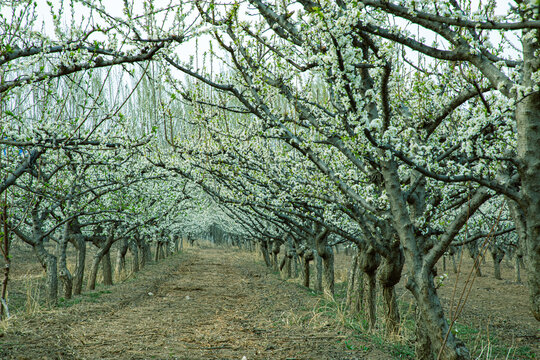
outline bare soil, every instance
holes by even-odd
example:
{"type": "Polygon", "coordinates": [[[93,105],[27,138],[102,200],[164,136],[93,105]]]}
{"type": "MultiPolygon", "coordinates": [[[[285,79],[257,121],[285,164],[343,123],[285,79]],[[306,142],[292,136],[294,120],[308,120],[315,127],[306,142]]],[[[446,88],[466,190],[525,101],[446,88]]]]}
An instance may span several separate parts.
{"type": "Polygon", "coordinates": [[[193,248],[147,267],[121,284],[106,288],[101,286],[95,291],[64,302],[64,307],[39,312],[30,316],[17,316],[4,332],[0,331],[0,359],[240,359],[363,359],[392,359],[391,349],[373,343],[336,324],[334,320],[318,313],[320,297],[290,281],[283,281],[247,252],[213,248],[201,249],[193,248]]]}

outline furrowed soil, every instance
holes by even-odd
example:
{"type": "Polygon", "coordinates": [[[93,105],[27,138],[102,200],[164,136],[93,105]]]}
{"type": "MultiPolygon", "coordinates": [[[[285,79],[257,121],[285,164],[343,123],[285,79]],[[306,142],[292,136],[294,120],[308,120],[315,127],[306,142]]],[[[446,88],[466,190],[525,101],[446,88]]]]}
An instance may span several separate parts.
{"type": "Polygon", "coordinates": [[[335,321],[318,312],[321,298],[295,283],[284,281],[246,252],[214,248],[190,249],[149,266],[122,283],[111,287],[100,287],[95,291],[65,302],[63,307],[38,312],[30,316],[17,316],[4,332],[0,331],[0,359],[240,359],[301,359],[392,359],[391,349],[382,345],[376,345],[340,326],[335,326],[335,321]]]}

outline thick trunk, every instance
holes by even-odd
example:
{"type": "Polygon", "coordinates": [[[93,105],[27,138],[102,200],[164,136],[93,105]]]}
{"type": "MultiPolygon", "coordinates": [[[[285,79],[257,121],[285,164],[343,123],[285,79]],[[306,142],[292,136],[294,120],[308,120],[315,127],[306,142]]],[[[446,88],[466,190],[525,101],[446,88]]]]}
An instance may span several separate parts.
{"type": "Polygon", "coordinates": [[[303,265],[302,269],[303,269],[302,273],[303,285],[308,288],[309,288],[310,284],[310,262],[314,259],[314,255],[313,250],[309,249],[304,252],[302,259],[303,257],[303,265]]]}
{"type": "Polygon", "coordinates": [[[33,248],[41,264],[46,272],[47,303],[51,306],[55,306],[57,304],[58,290],[58,280],[57,257],[47,252],[43,246],[42,242],[40,242],[36,244],[35,243],[33,248]]]}
{"type": "Polygon", "coordinates": [[[356,253],[352,258],[350,267],[348,273],[347,289],[346,300],[346,308],[351,309],[352,302],[353,296],[353,291],[355,287],[356,272],[358,271],[358,256],[356,253]]]}
{"type": "Polygon", "coordinates": [[[71,299],[72,295],[73,285],[73,278],[67,266],[67,238],[69,235],[69,226],[67,223],[65,226],[65,232],[60,241],[58,247],[59,255],[59,277],[62,283],[63,295],[65,299],[71,299]]]}
{"type": "Polygon", "coordinates": [[[80,295],[82,291],[84,276],[86,256],[86,244],[85,239],[79,238],[74,241],[74,244],[77,250],[77,262],[73,277],[73,295],[80,295]]]}
{"type": "Polygon", "coordinates": [[[317,251],[318,256],[322,259],[323,281],[324,291],[325,295],[329,297],[333,297],[334,293],[335,282],[334,275],[334,252],[332,248],[328,243],[328,234],[327,230],[322,230],[315,238],[315,243],[317,251]]]}
{"type": "Polygon", "coordinates": [[[278,271],[279,268],[278,255],[280,251],[280,243],[274,240],[273,244],[272,245],[272,259],[273,269],[274,271],[278,271]]]}
{"type": "Polygon", "coordinates": [[[376,315],[376,277],[375,273],[366,274],[367,290],[367,305],[366,303],[367,310],[367,314],[369,329],[371,332],[375,327],[377,318],[376,315]]]}
{"type": "Polygon", "coordinates": [[[267,242],[264,240],[260,242],[260,249],[264,260],[267,267],[271,267],[272,266],[268,252],[268,249],[267,242]]]}
{"type": "Polygon", "coordinates": [[[292,251],[288,251],[287,254],[287,258],[285,266],[286,278],[289,279],[292,277],[292,270],[293,256],[292,251]]]}
{"type": "Polygon", "coordinates": [[[451,255],[452,261],[452,269],[454,274],[457,274],[458,272],[458,270],[456,262],[455,255],[453,254],[451,255]]]}
{"type": "Polygon", "coordinates": [[[91,267],[90,275],[89,277],[87,286],[88,290],[95,290],[97,274],[99,267],[100,263],[102,263],[104,283],[106,285],[112,285],[112,268],[110,258],[110,249],[114,241],[114,234],[116,229],[116,225],[113,225],[109,231],[106,241],[100,240],[102,241],[94,244],[99,247],[99,251],[94,255],[91,267]]]}
{"type": "Polygon", "coordinates": [[[96,254],[93,258],[92,265],[91,263],[90,273],[88,278],[87,287],[88,290],[94,290],[96,285],[96,280],[100,262],[102,257],[98,255],[100,254],[96,254]]]}
{"type": "Polygon", "coordinates": [[[159,242],[156,243],[155,255],[154,262],[158,262],[160,260],[161,256],[161,243],[159,242]]]}
{"type": "Polygon", "coordinates": [[[520,271],[520,256],[517,255],[519,254],[516,254],[515,259],[515,281],[518,283],[522,283],[520,271]]]}
{"type": "MultiPolygon", "coordinates": [[[[430,250],[428,239],[417,236],[415,231],[404,195],[401,189],[400,179],[397,170],[397,163],[393,159],[381,161],[381,168],[396,230],[403,248],[408,270],[408,280],[407,287],[415,297],[419,314],[419,325],[424,328],[431,347],[431,354],[441,360],[471,359],[465,346],[454,337],[444,316],[442,307],[435,291],[432,266],[438,259],[434,256],[430,257],[431,262],[426,262],[425,254],[430,250]]],[[[467,207],[467,212],[460,212],[460,217],[455,226],[462,225],[469,215],[467,207]]],[[[435,244],[435,248],[442,257],[446,250],[435,244]]],[[[418,354],[417,358],[424,358],[422,354],[418,354]]],[[[452,236],[445,240],[452,241],[452,236]]],[[[478,199],[484,199],[480,195],[478,199]]]]}
{"type": "Polygon", "coordinates": [[[103,256],[102,260],[101,260],[103,276],[103,284],[108,286],[113,285],[112,271],[112,267],[110,255],[110,251],[106,251],[103,256]]]}
{"type": "Polygon", "coordinates": [[[141,262],[140,267],[143,268],[146,264],[151,262],[152,256],[151,252],[150,247],[147,242],[143,239],[141,239],[140,242],[140,247],[142,255],[141,258],[141,262]]]}
{"type": "Polygon", "coordinates": [[[362,270],[358,266],[356,273],[354,281],[353,292],[351,303],[351,312],[354,314],[359,314],[362,310],[362,305],[364,302],[364,274],[362,270]]]}
{"type": "Polygon", "coordinates": [[[125,266],[126,262],[125,258],[128,248],[128,243],[127,239],[123,238],[117,252],[116,264],[116,268],[115,270],[118,275],[120,275],[124,270],[125,272],[125,266]]]}
{"type": "Polygon", "coordinates": [[[323,261],[323,278],[324,292],[328,297],[333,297],[334,293],[335,286],[334,263],[334,256],[333,251],[329,246],[328,248],[329,252],[326,253],[324,257],[322,257],[323,261]]]}
{"type": "Polygon", "coordinates": [[[323,270],[322,259],[315,251],[314,258],[315,256],[316,277],[314,286],[314,290],[318,292],[322,292],[323,288],[323,274],[322,276],[323,270]]]}
{"type": "Polygon", "coordinates": [[[494,249],[491,253],[492,258],[494,267],[494,273],[495,279],[500,280],[502,280],[501,273],[501,268],[500,264],[504,257],[504,252],[503,252],[498,249],[494,249]]]}
{"type": "MultiPolygon", "coordinates": [[[[525,214],[526,234],[524,241],[522,242],[526,269],[527,269],[531,308],[534,317],[540,322],[540,150],[540,92],[536,90],[516,101],[517,146],[518,158],[520,162],[518,169],[520,175],[522,200],[521,205],[525,214]]],[[[523,57],[522,84],[524,89],[530,89],[538,85],[535,75],[540,69],[540,61],[538,61],[538,51],[540,51],[540,31],[536,29],[524,29],[522,39],[523,57]]],[[[540,20],[540,14],[536,3],[535,10],[530,12],[534,20],[540,20]]],[[[531,1],[531,5],[535,2],[531,1]]]]}
{"type": "Polygon", "coordinates": [[[394,286],[400,281],[404,262],[404,255],[401,247],[399,241],[395,241],[391,244],[389,253],[384,257],[378,272],[378,277],[383,289],[383,298],[386,310],[385,312],[386,328],[387,333],[394,335],[399,332],[400,317],[396,299],[394,286]]]}
{"type": "Polygon", "coordinates": [[[475,241],[468,244],[467,245],[468,250],[470,256],[473,261],[473,262],[477,277],[482,277],[481,266],[480,268],[481,259],[481,255],[478,248],[478,243],[475,241]]]}
{"type": "Polygon", "coordinates": [[[470,359],[470,355],[467,349],[461,341],[454,336],[450,329],[449,325],[444,316],[443,310],[436,292],[434,285],[432,272],[430,270],[427,276],[424,270],[418,277],[422,276],[421,282],[417,280],[415,285],[411,285],[411,278],[407,286],[412,292],[415,297],[421,321],[425,331],[431,347],[431,353],[442,360],[451,360],[470,359]]]}
{"type": "Polygon", "coordinates": [[[368,323],[370,330],[374,329],[376,322],[376,273],[380,263],[380,258],[379,256],[373,247],[369,246],[368,248],[359,248],[358,259],[358,265],[360,270],[365,274],[364,278],[366,282],[367,294],[366,303],[368,323]]]}
{"type": "Polygon", "coordinates": [[[136,242],[134,241],[130,241],[129,246],[129,248],[132,254],[133,259],[132,262],[132,272],[134,272],[134,273],[139,271],[139,248],[136,242]]]}
{"type": "Polygon", "coordinates": [[[386,310],[385,314],[386,320],[386,333],[392,335],[396,335],[399,333],[400,321],[400,317],[399,310],[396,297],[395,288],[394,286],[386,287],[383,286],[382,290],[383,298],[385,304],[386,310]]]}

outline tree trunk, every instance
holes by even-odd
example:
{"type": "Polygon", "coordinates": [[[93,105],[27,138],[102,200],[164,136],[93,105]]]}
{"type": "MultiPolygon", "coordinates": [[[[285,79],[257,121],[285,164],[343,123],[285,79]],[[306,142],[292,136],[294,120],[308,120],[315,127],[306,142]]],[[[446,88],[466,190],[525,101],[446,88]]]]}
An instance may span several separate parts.
{"type": "Polygon", "coordinates": [[[64,233],[60,240],[58,245],[59,269],[59,277],[62,283],[63,291],[63,295],[65,299],[72,299],[73,283],[73,278],[67,266],[67,248],[69,233],[69,223],[64,224],[64,233]]]}
{"type": "Polygon", "coordinates": [[[369,329],[369,331],[373,331],[375,327],[377,318],[376,315],[376,277],[375,273],[369,273],[365,279],[367,283],[368,294],[367,299],[367,314],[369,329]]]}
{"type": "Polygon", "coordinates": [[[58,293],[58,280],[57,257],[47,252],[44,247],[42,242],[38,242],[40,243],[34,244],[33,248],[41,264],[46,272],[47,304],[54,307],[57,303],[58,293]]]}
{"type": "Polygon", "coordinates": [[[124,270],[125,272],[125,266],[126,262],[125,258],[128,248],[128,242],[126,238],[123,238],[117,252],[116,264],[115,269],[116,267],[116,272],[119,276],[124,270]]]}
{"type": "Polygon", "coordinates": [[[11,264],[10,248],[11,242],[11,238],[8,225],[8,221],[7,204],[4,202],[3,211],[0,217],[3,223],[1,224],[2,236],[0,242],[0,246],[2,247],[2,251],[4,263],[4,275],[2,283],[2,288],[0,294],[0,319],[1,321],[4,317],[9,319],[10,315],[9,310],[7,302],[7,288],[9,279],[9,275],[11,264]]]}
{"type": "Polygon", "coordinates": [[[359,314],[362,312],[362,308],[364,301],[364,274],[362,270],[358,266],[356,273],[354,282],[353,293],[351,303],[351,314],[359,314]]]}
{"type": "Polygon", "coordinates": [[[322,274],[323,272],[322,268],[323,268],[322,262],[322,258],[315,252],[314,257],[315,257],[316,269],[316,279],[314,287],[314,290],[318,292],[322,292],[323,288],[323,278],[322,274]]]}
{"type": "Polygon", "coordinates": [[[103,284],[109,286],[113,285],[112,271],[112,267],[110,255],[110,251],[106,251],[103,256],[102,260],[101,260],[103,276],[103,284]]]}
{"type": "Polygon", "coordinates": [[[491,251],[491,252],[494,268],[494,275],[495,279],[500,280],[502,280],[501,273],[501,268],[500,264],[504,257],[504,252],[497,248],[496,248],[491,251]]]}
{"type": "Polygon", "coordinates": [[[520,271],[520,258],[517,253],[515,256],[515,282],[521,284],[522,282],[520,271]]]}
{"type": "Polygon", "coordinates": [[[389,246],[389,252],[383,259],[381,266],[379,266],[378,277],[382,287],[383,298],[385,306],[386,330],[387,334],[392,335],[397,335],[399,331],[400,320],[399,309],[397,304],[394,286],[400,282],[404,261],[404,255],[398,239],[389,246]]]}
{"type": "Polygon", "coordinates": [[[161,256],[161,243],[159,242],[156,243],[155,255],[154,262],[156,262],[156,263],[160,260],[161,256]]]}
{"type": "Polygon", "coordinates": [[[73,243],[77,250],[77,262],[73,277],[73,295],[80,295],[82,291],[84,276],[85,265],[86,257],[86,243],[85,239],[78,236],[73,243]]]}
{"type": "Polygon", "coordinates": [[[132,254],[133,259],[132,262],[132,272],[134,272],[134,273],[139,271],[139,248],[136,242],[132,240],[132,241],[129,242],[129,248],[132,254]]]}
{"type": "Polygon", "coordinates": [[[109,250],[114,242],[114,236],[116,228],[116,224],[114,224],[109,231],[109,233],[105,241],[101,239],[101,242],[95,243],[99,248],[99,249],[93,258],[90,274],[87,285],[88,290],[94,290],[96,285],[97,271],[98,273],[99,266],[103,259],[104,259],[102,267],[103,267],[103,271],[104,283],[107,285],[112,285],[112,268],[110,260],[109,250]]]}
{"type": "MultiPolygon", "coordinates": [[[[530,94],[516,101],[517,148],[519,164],[518,170],[520,175],[523,211],[525,219],[526,234],[524,239],[520,239],[522,244],[528,276],[528,281],[531,309],[536,320],[540,321],[540,150],[540,91],[532,91],[530,94]]],[[[522,34],[523,62],[522,75],[523,81],[521,85],[525,89],[530,89],[538,85],[534,75],[540,71],[540,63],[538,59],[538,53],[540,49],[539,29],[523,29],[522,34]]],[[[530,6],[534,3],[535,10],[531,11],[529,17],[540,21],[540,15],[537,2],[531,1],[530,6]]]]}
{"type": "Polygon", "coordinates": [[[477,241],[474,241],[468,244],[467,245],[467,249],[468,247],[470,257],[473,261],[476,274],[477,277],[482,277],[482,274],[480,266],[481,260],[481,255],[478,248],[478,244],[477,241]]]}
{"type": "Polygon", "coordinates": [[[302,273],[303,285],[307,288],[309,288],[310,284],[310,263],[314,258],[314,254],[313,250],[309,249],[305,250],[302,258],[303,260],[302,273]]]}
{"type": "Polygon", "coordinates": [[[269,254],[268,253],[268,246],[266,241],[265,240],[261,240],[263,241],[260,241],[260,249],[264,260],[267,267],[271,267],[272,265],[269,254]]]}
{"type": "Polygon", "coordinates": [[[452,261],[452,263],[453,273],[456,274],[458,273],[458,270],[456,262],[455,255],[453,254],[451,255],[452,261]]]}
{"type": "MultiPolygon", "coordinates": [[[[444,315],[443,310],[435,290],[432,265],[439,259],[432,252],[432,262],[426,260],[425,254],[430,250],[428,239],[416,235],[411,218],[416,218],[409,212],[404,194],[401,187],[397,164],[394,159],[381,160],[381,170],[384,180],[384,184],[390,204],[394,225],[403,248],[408,270],[408,278],[407,287],[415,297],[420,317],[419,325],[423,327],[430,343],[431,349],[431,356],[437,356],[441,360],[460,360],[471,359],[468,350],[452,333],[444,315]]],[[[463,224],[469,216],[470,207],[460,213],[460,217],[454,228],[459,230],[459,224],[463,224]]],[[[487,199],[484,192],[480,192],[472,202],[478,206],[483,203],[482,200],[487,199]]],[[[417,354],[419,359],[425,357],[421,354],[417,354]]],[[[447,240],[451,241],[453,237],[449,236],[447,240]]],[[[381,157],[386,157],[381,150],[381,157]]]]}
{"type": "Polygon", "coordinates": [[[274,241],[272,244],[272,248],[273,270],[278,272],[279,268],[278,255],[280,251],[280,244],[278,241],[274,240],[274,241]]]}
{"type": "Polygon", "coordinates": [[[90,273],[88,278],[87,287],[88,290],[95,290],[97,274],[98,273],[99,265],[101,258],[102,257],[97,254],[93,257],[92,265],[91,263],[90,273]]]}
{"type": "Polygon", "coordinates": [[[315,243],[317,251],[318,256],[322,259],[323,277],[324,292],[327,297],[333,298],[334,294],[335,283],[334,270],[334,252],[332,248],[328,243],[328,229],[323,229],[320,233],[316,235],[315,239],[315,243]]]}
{"type": "Polygon", "coordinates": [[[355,287],[355,283],[356,273],[358,270],[358,255],[354,254],[352,258],[350,267],[348,271],[347,291],[346,298],[346,308],[351,309],[352,302],[353,296],[353,291],[355,287]]]}
{"type": "Polygon", "coordinates": [[[424,270],[418,274],[418,277],[426,278],[427,281],[422,280],[421,284],[416,280],[409,279],[407,286],[411,291],[415,297],[420,315],[420,319],[425,329],[425,334],[429,339],[432,356],[440,353],[439,359],[444,360],[470,359],[470,355],[464,344],[458,339],[454,335],[450,330],[449,325],[444,316],[443,310],[435,290],[432,270],[426,275],[424,270]]]}
{"type": "Polygon", "coordinates": [[[366,303],[368,322],[370,330],[374,329],[376,322],[376,273],[380,263],[380,257],[372,246],[365,248],[359,248],[358,257],[358,266],[366,276],[364,279],[366,281],[367,289],[367,294],[366,303]]]}

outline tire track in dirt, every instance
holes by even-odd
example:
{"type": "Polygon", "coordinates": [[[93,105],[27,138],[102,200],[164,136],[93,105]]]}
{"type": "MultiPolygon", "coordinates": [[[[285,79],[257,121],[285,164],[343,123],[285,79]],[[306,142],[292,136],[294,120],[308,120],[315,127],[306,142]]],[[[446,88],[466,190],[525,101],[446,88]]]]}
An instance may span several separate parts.
{"type": "Polygon", "coordinates": [[[27,351],[23,353],[5,352],[6,358],[35,359],[45,357],[63,359],[240,359],[244,356],[248,359],[387,359],[391,357],[369,344],[351,337],[347,330],[337,328],[314,312],[318,300],[296,285],[282,280],[254,260],[251,254],[237,251],[213,249],[191,249],[180,255],[166,259],[163,265],[159,264],[146,269],[135,279],[110,289],[113,293],[104,295],[99,304],[86,305],[80,304],[34,319],[34,326],[48,326],[46,333],[26,329],[27,351]]]}

